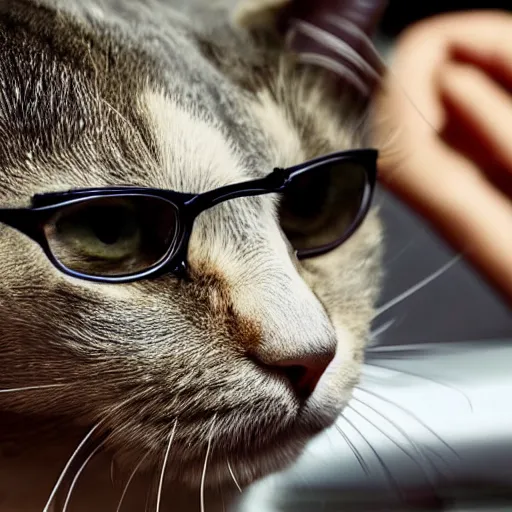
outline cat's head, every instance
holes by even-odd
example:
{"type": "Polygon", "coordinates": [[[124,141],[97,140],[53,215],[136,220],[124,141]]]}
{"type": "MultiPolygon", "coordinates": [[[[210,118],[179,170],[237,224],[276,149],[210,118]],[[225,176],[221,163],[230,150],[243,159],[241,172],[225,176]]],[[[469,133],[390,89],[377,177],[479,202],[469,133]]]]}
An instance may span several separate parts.
{"type": "MultiPolygon", "coordinates": [[[[55,422],[89,428],[100,422],[97,432],[108,432],[107,446],[121,464],[132,465],[144,457],[147,466],[160,464],[171,434],[175,428],[167,475],[196,485],[210,443],[209,475],[212,481],[228,477],[228,461],[241,481],[248,482],[291,461],[310,437],[332,424],[346,403],[357,380],[379,283],[380,224],[374,212],[346,243],[325,255],[298,262],[280,228],[276,198],[265,196],[231,200],[203,213],[196,221],[188,252],[189,280],[171,274],[123,285],[97,284],[68,277],[56,269],[33,241],[14,230],[0,224],[0,357],[3,369],[0,389],[34,387],[39,389],[0,394],[0,411],[18,414],[49,424],[55,422]],[[304,384],[301,367],[322,374],[314,385],[304,384]]],[[[275,166],[286,167],[335,150],[360,148],[365,142],[361,131],[364,100],[354,86],[345,95],[329,83],[329,75],[301,64],[285,51],[283,39],[267,27],[284,2],[245,2],[235,8],[237,25],[230,26],[226,10],[210,12],[205,1],[196,18],[186,13],[177,14],[158,2],[125,2],[120,14],[109,8],[117,2],[62,3],[62,8],[25,0],[11,0],[0,4],[0,207],[27,206],[35,193],[111,185],[136,185],[196,193],[268,174],[275,166]]]]}

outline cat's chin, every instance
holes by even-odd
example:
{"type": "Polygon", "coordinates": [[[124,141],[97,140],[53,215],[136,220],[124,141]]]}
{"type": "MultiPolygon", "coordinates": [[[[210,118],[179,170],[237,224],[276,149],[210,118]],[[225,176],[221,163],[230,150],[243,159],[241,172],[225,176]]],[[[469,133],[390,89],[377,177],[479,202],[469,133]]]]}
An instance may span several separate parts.
{"type": "MultiPolygon", "coordinates": [[[[296,439],[287,443],[282,443],[278,446],[272,446],[265,450],[260,450],[250,454],[244,453],[244,457],[239,459],[220,456],[209,461],[205,475],[205,486],[210,487],[223,486],[227,484],[244,487],[270,474],[284,469],[292,463],[302,452],[306,444],[306,439],[300,440],[296,439]]],[[[184,469],[180,476],[180,483],[191,488],[197,488],[200,484],[203,476],[204,462],[184,469]]]]}
{"type": "MultiPolygon", "coordinates": [[[[325,410],[319,415],[311,416],[311,411],[304,410],[304,414],[300,415],[295,426],[275,439],[269,439],[267,444],[251,450],[245,450],[241,453],[225,453],[213,454],[206,467],[206,477],[205,481],[207,486],[217,486],[226,483],[237,484],[244,487],[268,475],[285,469],[298,459],[309,441],[319,434],[333,425],[341,412],[343,408],[332,408],[329,415],[325,410]]],[[[184,469],[179,478],[183,484],[192,488],[200,485],[204,469],[204,458],[184,469]]]]}
{"type": "MultiPolygon", "coordinates": [[[[204,479],[206,487],[216,487],[226,485],[236,485],[244,487],[268,475],[285,469],[299,458],[307,444],[315,436],[331,426],[341,413],[342,408],[334,407],[330,408],[328,412],[324,409],[321,414],[305,407],[297,417],[293,425],[283,431],[277,436],[268,438],[253,448],[246,446],[238,450],[228,450],[220,444],[212,449],[206,461],[206,453],[199,457],[181,464],[174,465],[171,463],[166,472],[168,484],[179,484],[196,490],[204,479]]],[[[153,467],[152,470],[160,470],[153,467]]]]}
{"type": "Polygon", "coordinates": [[[227,485],[235,485],[244,487],[268,475],[285,469],[293,463],[302,453],[307,443],[312,438],[308,435],[299,435],[290,434],[289,438],[284,437],[254,451],[244,450],[244,454],[228,453],[222,453],[220,448],[218,455],[212,454],[206,465],[204,459],[186,466],[182,466],[179,474],[168,474],[168,482],[179,483],[192,489],[199,487],[204,475],[206,487],[215,487],[227,485]]]}
{"type": "MultiPolygon", "coordinates": [[[[269,439],[267,444],[252,451],[244,451],[243,456],[238,458],[236,454],[224,454],[217,459],[212,461],[211,469],[214,470],[215,478],[206,479],[210,484],[221,483],[226,480],[233,482],[233,474],[240,485],[248,485],[259,479],[268,475],[285,469],[298,459],[308,443],[317,435],[331,427],[341,414],[343,407],[332,407],[329,412],[323,410],[321,414],[311,415],[312,411],[304,409],[293,428],[274,439],[269,439]]],[[[186,483],[194,486],[197,482],[197,478],[193,478],[186,483]]]]}

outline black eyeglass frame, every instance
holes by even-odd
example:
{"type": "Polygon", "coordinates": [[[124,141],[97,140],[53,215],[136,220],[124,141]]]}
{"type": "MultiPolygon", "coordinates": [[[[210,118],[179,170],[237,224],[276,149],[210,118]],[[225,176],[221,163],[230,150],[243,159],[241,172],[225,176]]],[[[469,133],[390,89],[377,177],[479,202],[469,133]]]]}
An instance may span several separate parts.
{"type": "Polygon", "coordinates": [[[310,258],[324,254],[343,244],[360,227],[370,208],[377,178],[377,163],[378,151],[374,149],[357,149],[329,154],[286,169],[276,168],[265,177],[225,186],[199,194],[184,193],[171,190],[125,186],[79,189],[62,192],[55,192],[35,195],[32,199],[32,207],[26,208],[0,209],[0,222],[4,223],[28,236],[40,246],[51,263],[59,270],[65,274],[75,278],[100,283],[127,283],[171,273],[180,276],[186,276],[188,246],[195,219],[203,212],[225,201],[237,198],[283,192],[293,181],[295,177],[311,171],[318,167],[341,161],[352,160],[361,165],[366,173],[365,187],[359,211],[351,225],[340,239],[317,248],[296,251],[296,256],[300,259],[310,258]],[[82,273],[68,268],[52,253],[44,228],[46,224],[62,208],[100,197],[135,197],[166,199],[176,210],[178,222],[177,242],[172,244],[165,255],[156,263],[143,271],[119,276],[96,276],[82,273]]]}

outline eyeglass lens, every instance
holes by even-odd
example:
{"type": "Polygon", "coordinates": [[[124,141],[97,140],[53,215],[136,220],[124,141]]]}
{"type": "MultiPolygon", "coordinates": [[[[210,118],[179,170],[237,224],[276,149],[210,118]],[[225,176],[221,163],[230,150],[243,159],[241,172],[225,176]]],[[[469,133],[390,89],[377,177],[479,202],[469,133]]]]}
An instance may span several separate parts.
{"type": "Polygon", "coordinates": [[[289,187],[284,191],[280,206],[280,222],[284,232],[294,248],[299,251],[319,248],[343,239],[356,222],[366,197],[365,193],[368,182],[367,171],[362,164],[354,160],[344,159],[319,165],[295,177],[289,187]]]}
{"type": "Polygon", "coordinates": [[[68,269],[88,276],[115,277],[133,274],[146,270],[158,264],[175,245],[178,234],[178,210],[171,202],[157,197],[130,195],[117,195],[117,196],[89,198],[64,207],[45,225],[45,232],[50,249],[56,259],[68,269]]]}

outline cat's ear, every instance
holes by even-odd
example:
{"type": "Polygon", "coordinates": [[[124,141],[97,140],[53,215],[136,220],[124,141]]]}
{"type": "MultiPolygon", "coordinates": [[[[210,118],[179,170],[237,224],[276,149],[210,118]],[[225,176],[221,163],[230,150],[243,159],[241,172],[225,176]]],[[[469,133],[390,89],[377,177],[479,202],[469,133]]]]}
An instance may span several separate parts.
{"type": "Polygon", "coordinates": [[[236,4],[233,12],[234,20],[237,25],[253,31],[270,29],[279,31],[286,39],[288,47],[300,55],[301,61],[319,65],[332,71],[340,77],[344,83],[350,83],[366,93],[373,91],[375,84],[379,83],[384,70],[384,66],[370,39],[374,34],[387,4],[387,0],[230,0],[236,4]]]}
{"type": "Polygon", "coordinates": [[[234,23],[239,26],[251,30],[263,28],[276,27],[284,32],[298,21],[303,21],[317,25],[331,25],[337,20],[346,20],[367,35],[372,35],[389,0],[230,0],[234,6],[232,10],[234,23]]]}
{"type": "Polygon", "coordinates": [[[234,6],[233,13],[233,20],[236,26],[250,30],[254,30],[271,27],[277,25],[283,11],[288,9],[293,0],[237,0],[234,6]]]}

